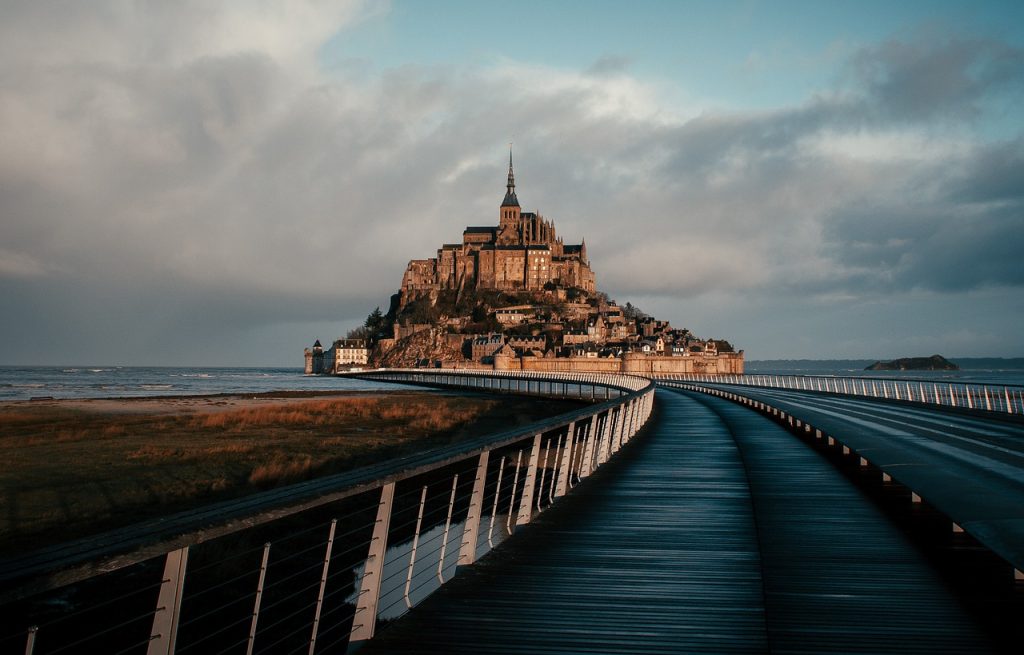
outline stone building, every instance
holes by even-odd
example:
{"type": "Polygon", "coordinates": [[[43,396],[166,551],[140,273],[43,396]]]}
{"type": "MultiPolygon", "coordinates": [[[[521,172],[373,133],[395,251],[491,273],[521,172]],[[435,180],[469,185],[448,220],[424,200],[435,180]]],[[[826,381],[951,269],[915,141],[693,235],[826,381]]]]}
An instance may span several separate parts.
{"type": "Polygon", "coordinates": [[[516,194],[511,152],[510,152],[507,190],[499,210],[498,226],[466,227],[460,244],[444,244],[437,252],[437,258],[410,261],[402,280],[400,300],[403,305],[430,291],[454,289],[487,289],[507,291],[528,291],[554,287],[566,289],[579,288],[589,293],[596,292],[595,277],[588,260],[585,239],[578,245],[566,245],[556,231],[554,224],[537,213],[522,211],[516,194]]]}
{"type": "Polygon", "coordinates": [[[319,374],[324,372],[323,362],[324,358],[323,348],[318,338],[312,348],[306,348],[304,351],[304,358],[305,362],[304,371],[306,375],[319,374]]]}
{"type": "Polygon", "coordinates": [[[367,342],[361,339],[337,339],[326,352],[322,347],[320,341],[317,339],[313,347],[304,349],[306,374],[332,374],[347,368],[363,366],[367,364],[369,357],[369,350],[367,342]]]}

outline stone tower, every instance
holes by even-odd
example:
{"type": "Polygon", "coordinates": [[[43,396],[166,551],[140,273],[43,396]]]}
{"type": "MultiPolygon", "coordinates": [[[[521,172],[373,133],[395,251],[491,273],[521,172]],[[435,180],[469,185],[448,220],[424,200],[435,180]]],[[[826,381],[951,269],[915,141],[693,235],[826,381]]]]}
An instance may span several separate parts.
{"type": "Polygon", "coordinates": [[[515,185],[512,158],[512,151],[510,146],[509,165],[506,194],[500,208],[498,236],[498,243],[509,244],[516,242],[521,213],[520,205],[515,192],[515,185]]]}
{"type": "Polygon", "coordinates": [[[323,371],[323,361],[324,357],[322,345],[317,338],[312,348],[305,348],[304,353],[305,365],[304,370],[306,375],[313,374],[321,374],[323,371]]]}

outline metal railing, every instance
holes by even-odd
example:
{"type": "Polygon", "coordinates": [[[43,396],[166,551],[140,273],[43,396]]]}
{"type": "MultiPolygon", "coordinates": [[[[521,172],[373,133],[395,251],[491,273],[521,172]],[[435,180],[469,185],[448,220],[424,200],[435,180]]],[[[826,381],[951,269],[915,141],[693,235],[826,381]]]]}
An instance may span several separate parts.
{"type": "Polygon", "coordinates": [[[514,374],[458,371],[367,371],[363,377],[394,382],[595,399],[586,407],[522,427],[369,467],[187,512],[0,562],[0,653],[291,653],[341,652],[371,639],[379,622],[396,618],[499,543],[567,493],[611,457],[642,427],[651,413],[654,384],[632,376],[514,374]]]}
{"type": "Polygon", "coordinates": [[[657,379],[770,388],[870,397],[1020,415],[1024,413],[1024,387],[1012,385],[998,385],[962,382],[888,378],[826,376],[756,375],[675,375],[661,377],[657,379]]]}

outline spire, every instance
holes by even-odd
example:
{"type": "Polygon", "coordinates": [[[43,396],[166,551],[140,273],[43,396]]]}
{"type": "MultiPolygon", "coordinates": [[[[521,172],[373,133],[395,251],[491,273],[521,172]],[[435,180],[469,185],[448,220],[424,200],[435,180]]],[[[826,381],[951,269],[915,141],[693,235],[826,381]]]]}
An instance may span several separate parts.
{"type": "Polygon", "coordinates": [[[519,207],[519,203],[515,191],[515,185],[512,158],[512,149],[510,143],[509,158],[509,168],[507,182],[507,190],[506,195],[502,203],[501,207],[512,206],[519,207]]]}
{"type": "Polygon", "coordinates": [[[515,187],[514,178],[513,166],[512,149],[511,145],[510,143],[509,158],[509,165],[508,180],[507,184],[509,192],[514,192],[514,185],[515,187]]]}

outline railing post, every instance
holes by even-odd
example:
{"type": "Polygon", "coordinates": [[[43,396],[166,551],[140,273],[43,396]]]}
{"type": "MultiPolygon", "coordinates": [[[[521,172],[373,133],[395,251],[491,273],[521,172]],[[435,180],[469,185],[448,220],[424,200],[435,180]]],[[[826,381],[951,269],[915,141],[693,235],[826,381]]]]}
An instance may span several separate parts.
{"type": "MultiPolygon", "coordinates": [[[[177,628],[183,593],[183,588],[188,556],[188,546],[167,553],[163,575],[154,615],[147,655],[168,655],[174,652],[177,628]]],[[[34,642],[34,632],[30,634],[31,642],[34,642]]]]}
{"type": "Polygon", "coordinates": [[[25,655],[33,655],[36,637],[38,632],[38,626],[30,626],[27,631],[25,653],[25,655]]]}
{"type": "Polygon", "coordinates": [[[586,429],[586,435],[584,441],[582,462],[580,468],[580,478],[589,476],[592,470],[593,462],[592,451],[596,438],[596,427],[597,415],[594,413],[586,429]]]}
{"type": "Polygon", "coordinates": [[[479,534],[480,522],[482,515],[482,506],[490,451],[484,451],[480,455],[475,479],[471,494],[470,502],[458,561],[458,565],[462,566],[474,564],[479,534]]]}
{"type": "Polygon", "coordinates": [[[568,426],[565,446],[562,453],[562,459],[555,493],[555,497],[561,497],[565,495],[568,489],[568,479],[571,472],[571,455],[573,451],[573,444],[575,428],[575,422],[570,422],[568,426]]]}
{"type": "Polygon", "coordinates": [[[601,425],[601,435],[597,452],[596,466],[599,466],[607,461],[610,455],[610,451],[611,445],[610,441],[611,435],[611,425],[614,412],[610,409],[606,412],[604,420],[601,425]]]}
{"type": "Polygon", "coordinates": [[[315,612],[309,649],[309,655],[314,655],[315,647],[325,591],[337,521],[336,519],[332,519],[330,526],[324,561],[315,612]]]}
{"type": "Polygon", "coordinates": [[[541,439],[542,435],[539,432],[534,438],[526,473],[516,525],[524,525],[529,523],[531,519],[535,493],[537,472],[541,447],[541,439]]]}
{"type": "Polygon", "coordinates": [[[428,485],[424,485],[421,490],[421,497],[419,503],[418,512],[411,550],[404,591],[404,599],[407,607],[411,609],[413,607],[410,596],[416,558],[418,551],[418,546],[428,490],[428,485]]]}
{"type": "Polygon", "coordinates": [[[616,411],[615,423],[613,429],[614,431],[611,445],[612,449],[610,453],[614,454],[618,452],[622,445],[622,439],[625,423],[625,404],[619,405],[616,411]]]}
{"type": "Polygon", "coordinates": [[[246,655],[252,655],[254,645],[254,641],[257,627],[268,562],[271,545],[268,541],[264,546],[254,605],[247,643],[246,655]]]}
{"type": "Polygon", "coordinates": [[[356,611],[353,620],[354,624],[349,643],[350,652],[374,636],[383,570],[396,483],[392,482],[382,486],[378,510],[361,581],[356,611]]]}
{"type": "Polygon", "coordinates": [[[437,571],[437,578],[442,585],[445,581],[443,575],[444,564],[447,547],[457,491],[457,487],[459,475],[454,474],[447,514],[446,522],[443,534],[437,571]]]}

